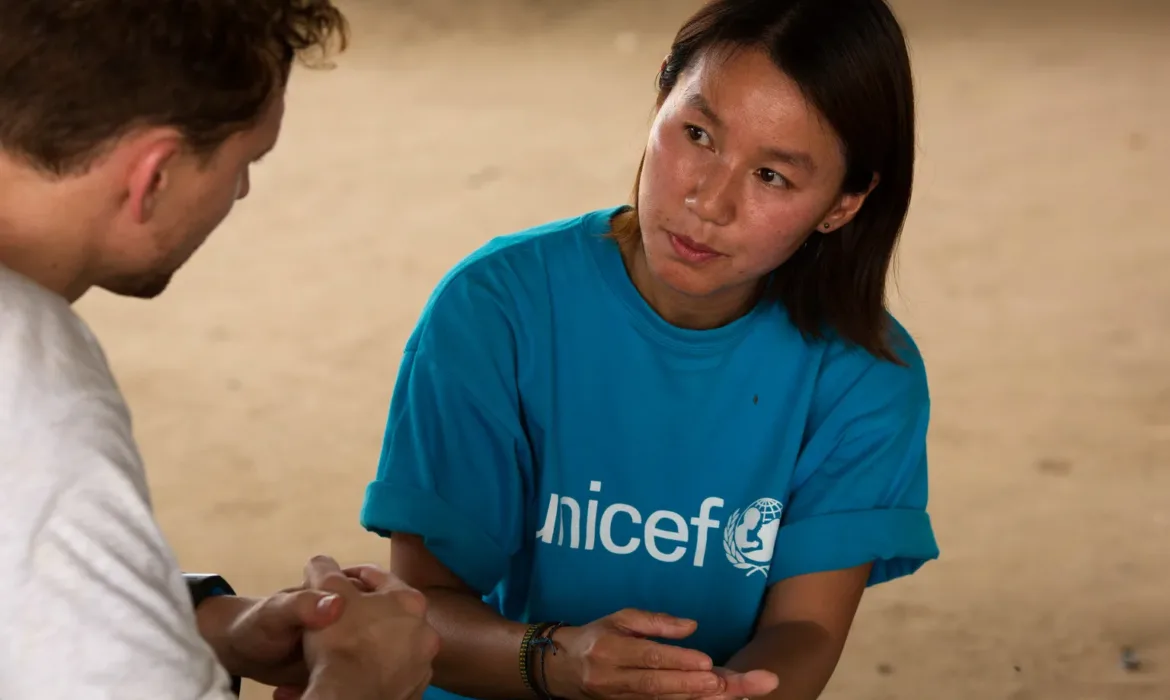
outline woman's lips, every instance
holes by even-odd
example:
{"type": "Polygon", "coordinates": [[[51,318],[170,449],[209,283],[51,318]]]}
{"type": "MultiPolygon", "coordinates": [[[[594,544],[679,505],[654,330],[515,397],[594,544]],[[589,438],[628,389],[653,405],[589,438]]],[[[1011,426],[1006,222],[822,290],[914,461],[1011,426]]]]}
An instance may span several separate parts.
{"type": "Polygon", "coordinates": [[[723,256],[718,251],[697,242],[687,237],[667,232],[673,248],[678,255],[685,260],[697,263],[705,262],[723,256]]]}

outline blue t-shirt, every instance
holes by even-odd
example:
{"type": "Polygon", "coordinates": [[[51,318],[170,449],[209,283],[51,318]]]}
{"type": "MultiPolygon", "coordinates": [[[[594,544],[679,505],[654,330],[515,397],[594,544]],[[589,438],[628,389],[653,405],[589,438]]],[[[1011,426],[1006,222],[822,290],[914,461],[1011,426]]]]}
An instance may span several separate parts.
{"type": "Polygon", "coordinates": [[[766,301],[730,325],[700,332],[671,326],[650,308],[630,281],[615,241],[606,236],[614,207],[492,240],[453,269],[435,290],[408,342],[392,399],[377,475],[368,488],[360,522],[373,533],[408,532],[421,535],[434,555],[509,619],[584,624],[628,606],[698,620],[696,634],[682,642],[723,663],[749,641],[768,586],[787,577],[875,562],[870,585],[911,573],[938,554],[927,509],[928,388],[921,356],[902,327],[893,322],[902,367],[839,341],[807,339],[793,326],[781,304],[766,301]]]}

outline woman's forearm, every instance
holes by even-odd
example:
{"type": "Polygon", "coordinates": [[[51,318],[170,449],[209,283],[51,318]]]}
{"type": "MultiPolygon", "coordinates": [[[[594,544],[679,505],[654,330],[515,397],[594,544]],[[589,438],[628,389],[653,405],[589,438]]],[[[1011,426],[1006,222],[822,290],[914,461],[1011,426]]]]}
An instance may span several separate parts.
{"type": "Polygon", "coordinates": [[[424,591],[428,600],[428,620],[440,635],[442,642],[440,652],[434,663],[433,684],[450,692],[468,697],[505,700],[530,697],[532,693],[526,687],[520,674],[518,654],[528,625],[507,620],[473,595],[448,589],[435,588],[424,591]]]}
{"type": "Polygon", "coordinates": [[[815,623],[794,621],[780,623],[761,629],[749,643],[726,664],[731,671],[746,672],[758,669],[774,672],[780,681],[776,691],[761,700],[815,700],[820,696],[831,677],[840,658],[841,646],[826,629],[815,623]]]}

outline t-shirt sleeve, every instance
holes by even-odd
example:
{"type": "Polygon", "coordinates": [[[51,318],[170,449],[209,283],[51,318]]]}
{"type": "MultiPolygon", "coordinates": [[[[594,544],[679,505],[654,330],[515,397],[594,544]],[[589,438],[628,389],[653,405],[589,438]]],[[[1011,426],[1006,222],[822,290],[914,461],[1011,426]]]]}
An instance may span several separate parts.
{"type": "Polygon", "coordinates": [[[513,555],[520,549],[525,519],[525,474],[531,474],[531,459],[518,397],[516,335],[506,299],[497,286],[465,275],[448,281],[432,298],[406,348],[395,385],[375,479],[368,485],[360,519],[366,529],[388,537],[397,531],[421,536],[429,551],[471,587],[485,595],[503,579],[513,555]]]}
{"type": "Polygon", "coordinates": [[[145,491],[139,459],[115,407],[99,403],[83,404],[54,420],[26,402],[20,434],[0,438],[7,450],[0,457],[0,471],[20,480],[2,484],[4,576],[7,583],[0,606],[0,625],[8,642],[0,659],[0,698],[191,698],[195,700],[234,700],[227,675],[197,629],[189,595],[181,573],[155,521],[145,491]]]}
{"type": "Polygon", "coordinates": [[[829,406],[798,462],[788,503],[783,513],[769,576],[770,583],[798,575],[850,568],[868,563],[874,564],[868,584],[874,585],[913,573],[939,554],[927,508],[928,486],[926,441],[930,408],[925,372],[918,357],[905,368],[886,363],[874,364],[829,406]]]}

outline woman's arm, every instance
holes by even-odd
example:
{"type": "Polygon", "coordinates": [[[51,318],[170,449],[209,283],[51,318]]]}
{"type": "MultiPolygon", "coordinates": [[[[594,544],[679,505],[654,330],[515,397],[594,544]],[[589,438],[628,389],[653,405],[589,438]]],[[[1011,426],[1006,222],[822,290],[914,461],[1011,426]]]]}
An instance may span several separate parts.
{"type": "Polygon", "coordinates": [[[930,398],[924,367],[911,338],[901,332],[903,366],[870,360],[862,354],[838,354],[822,370],[814,405],[817,422],[797,464],[769,572],[771,584],[754,637],[728,664],[734,670],[762,667],[775,672],[781,682],[770,698],[789,700],[816,700],[835,671],[865,588],[910,575],[939,554],[927,508],[928,494],[927,432],[930,414],[930,398]]]}
{"type": "MultiPolygon", "coordinates": [[[[555,653],[546,654],[544,666],[546,690],[554,696],[568,698],[595,697],[627,698],[637,700],[669,696],[677,700],[707,698],[724,692],[739,698],[760,696],[774,686],[755,692],[738,678],[720,678],[706,653],[654,641],[650,639],[684,639],[694,632],[695,623],[648,611],[626,609],[580,627],[566,627],[554,633],[555,653]]],[[[434,664],[433,685],[468,697],[513,699],[532,696],[521,676],[518,654],[528,625],[508,621],[482,602],[479,596],[430,553],[418,536],[395,533],[391,550],[392,570],[408,584],[422,591],[428,600],[428,621],[443,641],[434,664]]]]}
{"type": "Polygon", "coordinates": [[[871,564],[854,568],[799,576],[777,582],[770,588],[754,639],[726,664],[731,671],[745,672],[755,669],[765,669],[775,673],[779,680],[777,690],[763,700],[816,700],[824,690],[837,665],[870,574],[871,564]]]}
{"type": "Polygon", "coordinates": [[[391,570],[408,584],[424,593],[428,601],[428,621],[443,639],[440,652],[434,663],[435,684],[451,692],[468,697],[505,700],[532,696],[520,676],[518,653],[528,625],[509,621],[481,601],[481,596],[463,582],[427,550],[420,537],[396,532],[391,540],[391,570]]]}

